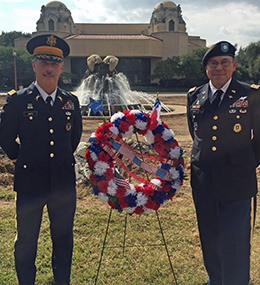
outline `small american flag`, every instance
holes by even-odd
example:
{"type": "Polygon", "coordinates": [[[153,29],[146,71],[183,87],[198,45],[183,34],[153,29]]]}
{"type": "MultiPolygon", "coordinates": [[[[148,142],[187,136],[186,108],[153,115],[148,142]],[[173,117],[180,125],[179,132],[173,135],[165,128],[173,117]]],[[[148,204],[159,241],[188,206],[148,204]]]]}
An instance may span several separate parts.
{"type": "Polygon", "coordinates": [[[150,115],[151,121],[150,126],[150,130],[152,130],[156,128],[160,122],[161,103],[159,99],[157,98],[159,97],[157,97],[152,111],[150,115]]]}
{"type": "Polygon", "coordinates": [[[126,189],[130,190],[130,186],[128,182],[120,175],[116,169],[115,170],[114,182],[119,186],[125,187],[126,189]]]}

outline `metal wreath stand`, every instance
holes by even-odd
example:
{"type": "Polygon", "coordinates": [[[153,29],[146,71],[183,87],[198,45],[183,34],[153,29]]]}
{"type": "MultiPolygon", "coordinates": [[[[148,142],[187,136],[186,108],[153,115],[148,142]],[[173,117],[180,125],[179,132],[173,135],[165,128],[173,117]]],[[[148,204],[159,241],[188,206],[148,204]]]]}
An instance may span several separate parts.
{"type": "MultiPolygon", "coordinates": [[[[127,212],[125,215],[125,221],[124,232],[123,245],[121,246],[112,246],[110,247],[106,246],[106,242],[110,223],[113,209],[111,207],[107,223],[106,231],[105,234],[101,251],[99,263],[97,271],[95,280],[95,284],[97,284],[97,282],[102,262],[105,247],[106,248],[118,248],[122,247],[123,249],[123,255],[124,257],[126,247],[132,247],[153,246],[162,246],[164,245],[167,255],[169,263],[173,276],[176,285],[178,285],[177,279],[174,270],[169,253],[164,235],[162,226],[160,220],[159,215],[157,210],[155,211],[162,238],[163,242],[163,243],[158,244],[144,245],[131,245],[127,246],[126,244],[126,240],[127,220],[127,212]]],[[[135,134],[140,152],[141,154],[141,147],[137,134],[135,134]]],[[[129,182],[131,178],[132,177],[129,177],[129,182]]],[[[146,172],[146,174],[148,178],[148,174],[146,172]]]]}

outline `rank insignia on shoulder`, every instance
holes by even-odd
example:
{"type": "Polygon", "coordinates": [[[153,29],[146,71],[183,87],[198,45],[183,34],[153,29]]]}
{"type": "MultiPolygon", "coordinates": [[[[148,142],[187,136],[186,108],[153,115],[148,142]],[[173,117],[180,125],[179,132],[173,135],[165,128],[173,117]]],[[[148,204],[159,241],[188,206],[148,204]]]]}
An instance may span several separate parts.
{"type": "Polygon", "coordinates": [[[10,97],[11,96],[16,93],[16,90],[13,89],[7,93],[10,97]]]}
{"type": "Polygon", "coordinates": [[[252,83],[251,88],[258,89],[260,88],[260,85],[253,84],[252,83]]]}
{"type": "Polygon", "coordinates": [[[70,92],[71,94],[77,97],[77,96],[74,92],[70,92]]]}
{"type": "Polygon", "coordinates": [[[196,86],[192,88],[188,91],[189,93],[195,91],[195,90],[197,87],[196,86]]]}

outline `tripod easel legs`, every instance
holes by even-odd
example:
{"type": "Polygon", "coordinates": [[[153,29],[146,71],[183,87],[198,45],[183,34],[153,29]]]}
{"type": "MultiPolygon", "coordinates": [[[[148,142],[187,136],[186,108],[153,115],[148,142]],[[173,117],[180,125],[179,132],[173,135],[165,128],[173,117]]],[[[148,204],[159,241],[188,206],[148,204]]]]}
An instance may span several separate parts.
{"type": "MultiPolygon", "coordinates": [[[[107,236],[109,228],[112,212],[113,209],[111,207],[107,223],[106,231],[105,234],[102,248],[101,253],[99,264],[95,280],[95,285],[97,282],[99,273],[101,266],[103,255],[106,243],[107,236]]],[[[176,285],[178,284],[177,281],[174,271],[173,267],[168,250],[164,235],[159,216],[158,211],[155,211],[160,229],[160,230],[165,248],[169,262],[173,275],[175,282],[176,285]]],[[[127,215],[126,213],[125,218],[124,234],[123,245],[123,255],[124,257],[125,250],[126,244],[125,246],[126,241],[126,237],[127,221],[127,215]]]]}

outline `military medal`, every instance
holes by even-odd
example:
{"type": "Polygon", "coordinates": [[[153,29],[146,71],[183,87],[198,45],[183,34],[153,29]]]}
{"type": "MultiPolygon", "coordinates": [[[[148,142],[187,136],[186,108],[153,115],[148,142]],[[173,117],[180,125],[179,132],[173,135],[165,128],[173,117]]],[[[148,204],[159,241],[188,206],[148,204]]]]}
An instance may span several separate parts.
{"type": "Polygon", "coordinates": [[[241,124],[237,123],[238,124],[235,124],[233,128],[234,132],[239,133],[242,129],[242,128],[241,124]]]}

